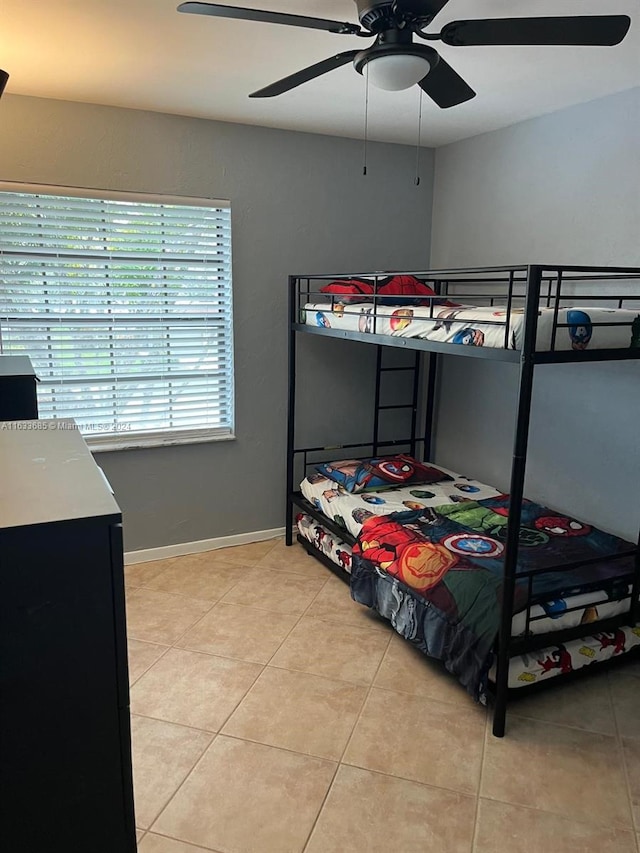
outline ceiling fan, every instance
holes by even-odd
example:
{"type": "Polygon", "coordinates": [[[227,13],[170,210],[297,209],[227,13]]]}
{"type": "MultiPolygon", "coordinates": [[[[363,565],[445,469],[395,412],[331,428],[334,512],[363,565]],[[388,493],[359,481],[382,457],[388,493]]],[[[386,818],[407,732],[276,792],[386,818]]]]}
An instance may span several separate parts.
{"type": "Polygon", "coordinates": [[[441,109],[455,106],[475,97],[475,92],[433,48],[413,41],[413,36],[429,41],[441,41],[448,46],[513,45],[566,45],[611,46],[621,43],[632,23],[627,15],[487,19],[454,21],[445,25],[440,33],[428,33],[423,31],[447,4],[449,0],[356,0],[359,24],[264,10],[240,8],[226,5],[188,0],[177,7],[181,12],[323,30],[333,33],[375,38],[374,44],[362,50],[352,50],[336,54],[253,93],[248,97],[263,98],[279,95],[317,77],[351,62],[359,73],[366,71],[368,79],[379,88],[395,91],[417,84],[441,109]]]}

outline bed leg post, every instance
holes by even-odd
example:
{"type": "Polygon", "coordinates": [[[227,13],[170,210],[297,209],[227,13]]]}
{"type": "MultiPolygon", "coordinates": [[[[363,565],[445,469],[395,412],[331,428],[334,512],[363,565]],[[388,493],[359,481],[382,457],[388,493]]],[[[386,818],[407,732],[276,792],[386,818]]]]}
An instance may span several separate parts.
{"type": "Polygon", "coordinates": [[[637,545],[634,560],[634,574],[631,586],[631,591],[629,609],[629,623],[632,627],[640,623],[640,603],[639,599],[640,595],[640,533],[637,539],[637,545]]]}
{"type": "Polygon", "coordinates": [[[506,695],[504,696],[497,695],[494,710],[493,717],[492,732],[495,737],[500,738],[504,737],[506,724],[506,695]]]}
{"type": "Polygon", "coordinates": [[[511,637],[518,556],[520,527],[524,491],[535,361],[538,312],[542,271],[539,266],[529,266],[528,271],[525,310],[525,332],[521,354],[516,425],[511,473],[509,509],[505,552],[502,603],[498,641],[496,691],[493,726],[493,734],[497,737],[504,736],[507,708],[511,637]]]}
{"type": "Polygon", "coordinates": [[[285,541],[288,546],[293,545],[293,535],[294,507],[292,498],[294,478],[295,442],[296,361],[296,333],[293,327],[297,319],[296,306],[296,294],[297,278],[289,276],[289,331],[288,354],[288,399],[287,424],[286,492],[285,541]]]}
{"type": "Polygon", "coordinates": [[[379,437],[380,415],[381,383],[381,376],[383,356],[383,347],[379,344],[376,348],[375,388],[373,437],[372,448],[374,457],[378,454],[379,437]]]}
{"type": "Polygon", "coordinates": [[[438,366],[438,355],[434,352],[428,352],[428,365],[426,395],[425,418],[425,428],[423,450],[423,460],[426,462],[433,461],[435,415],[436,409],[435,403],[437,390],[438,366]]]}
{"type": "Polygon", "coordinates": [[[293,544],[293,505],[291,500],[287,499],[285,530],[285,543],[288,547],[293,544]]]}

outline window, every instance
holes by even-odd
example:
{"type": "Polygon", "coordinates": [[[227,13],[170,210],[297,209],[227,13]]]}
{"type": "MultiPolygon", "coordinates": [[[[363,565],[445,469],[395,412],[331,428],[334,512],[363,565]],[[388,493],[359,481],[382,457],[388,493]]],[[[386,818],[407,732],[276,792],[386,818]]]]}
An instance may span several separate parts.
{"type": "Polygon", "coordinates": [[[151,445],[231,437],[233,432],[233,374],[230,211],[228,203],[124,194],[110,195],[41,188],[0,185],[0,351],[5,354],[29,354],[40,381],[38,390],[40,418],[75,418],[88,441],[98,448],[151,445]]]}

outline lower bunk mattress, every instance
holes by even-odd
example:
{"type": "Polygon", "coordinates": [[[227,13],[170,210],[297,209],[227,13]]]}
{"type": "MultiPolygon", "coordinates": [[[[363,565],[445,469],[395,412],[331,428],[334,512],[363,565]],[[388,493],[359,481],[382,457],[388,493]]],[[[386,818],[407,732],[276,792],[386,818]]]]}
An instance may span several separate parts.
{"type": "MultiPolygon", "coordinates": [[[[509,497],[488,486],[445,469],[438,469],[442,480],[420,487],[403,486],[378,492],[350,493],[319,472],[302,481],[301,492],[321,512],[356,538],[354,549],[309,516],[298,517],[300,533],[350,574],[351,597],[388,618],[399,632],[431,656],[439,659],[478,700],[484,697],[499,624],[503,566],[509,497]]],[[[629,607],[634,560],[630,543],[530,501],[523,502],[512,636],[549,633],[627,613],[629,607]]],[[[590,645],[585,639],[512,660],[510,682],[516,688],[628,650],[640,643],[640,629],[630,628],[612,635],[594,634],[590,645]]]]}
{"type": "MultiPolygon", "coordinates": [[[[640,626],[620,628],[614,632],[599,633],[511,658],[509,666],[509,689],[524,687],[581,669],[593,663],[606,661],[640,647],[640,626]]],[[[377,569],[374,583],[369,579],[354,599],[369,606],[389,621],[396,631],[430,657],[442,658],[437,652],[438,643],[434,643],[437,627],[433,630],[426,603],[398,580],[377,569]]],[[[623,613],[628,607],[628,600],[595,605],[586,604],[586,599],[602,601],[602,592],[576,596],[550,603],[549,608],[557,611],[557,615],[551,615],[546,623],[538,622],[538,626],[545,625],[548,632],[623,613]],[[565,613],[570,606],[579,609],[565,613]],[[578,608],[584,602],[585,608],[578,608]]],[[[309,515],[301,513],[295,518],[299,534],[350,576],[354,560],[351,547],[309,515]]],[[[495,682],[495,663],[490,655],[478,690],[469,691],[478,701],[485,702],[487,682],[495,682]]],[[[515,614],[513,624],[514,637],[519,625],[524,626],[524,615],[515,614]]],[[[353,583],[355,589],[361,586],[357,580],[353,583]]]]}

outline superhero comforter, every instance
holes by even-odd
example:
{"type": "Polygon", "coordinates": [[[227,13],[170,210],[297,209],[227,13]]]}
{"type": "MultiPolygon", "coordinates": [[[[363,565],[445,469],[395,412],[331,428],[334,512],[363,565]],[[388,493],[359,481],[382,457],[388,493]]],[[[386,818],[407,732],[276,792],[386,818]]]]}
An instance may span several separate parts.
{"type": "MultiPolygon", "coordinates": [[[[402,307],[382,304],[362,303],[342,304],[337,297],[331,302],[307,303],[302,312],[302,323],[323,328],[422,339],[444,343],[481,347],[520,349],[523,344],[525,321],[523,309],[513,308],[508,316],[504,306],[449,305],[433,311],[427,306],[414,305],[402,307]]],[[[640,347],[640,315],[637,310],[592,307],[561,308],[557,317],[558,327],[554,341],[553,336],[555,313],[550,307],[539,309],[536,343],[536,351],[556,350],[575,350],[640,347]]]]}
{"type": "MultiPolygon", "coordinates": [[[[469,500],[384,516],[372,514],[364,520],[352,553],[351,588],[353,599],[370,607],[392,621],[396,630],[431,656],[440,659],[474,697],[483,699],[495,639],[498,632],[501,604],[504,546],[509,500],[505,494],[480,500],[469,500]]],[[[579,563],[574,569],[550,571],[533,577],[531,603],[544,603],[603,589],[612,601],[628,596],[630,575],[633,571],[633,557],[611,558],[633,547],[630,543],[534,503],[524,501],[521,522],[519,559],[514,612],[521,611],[528,601],[528,579],[521,574],[531,570],[579,563]]]]}

